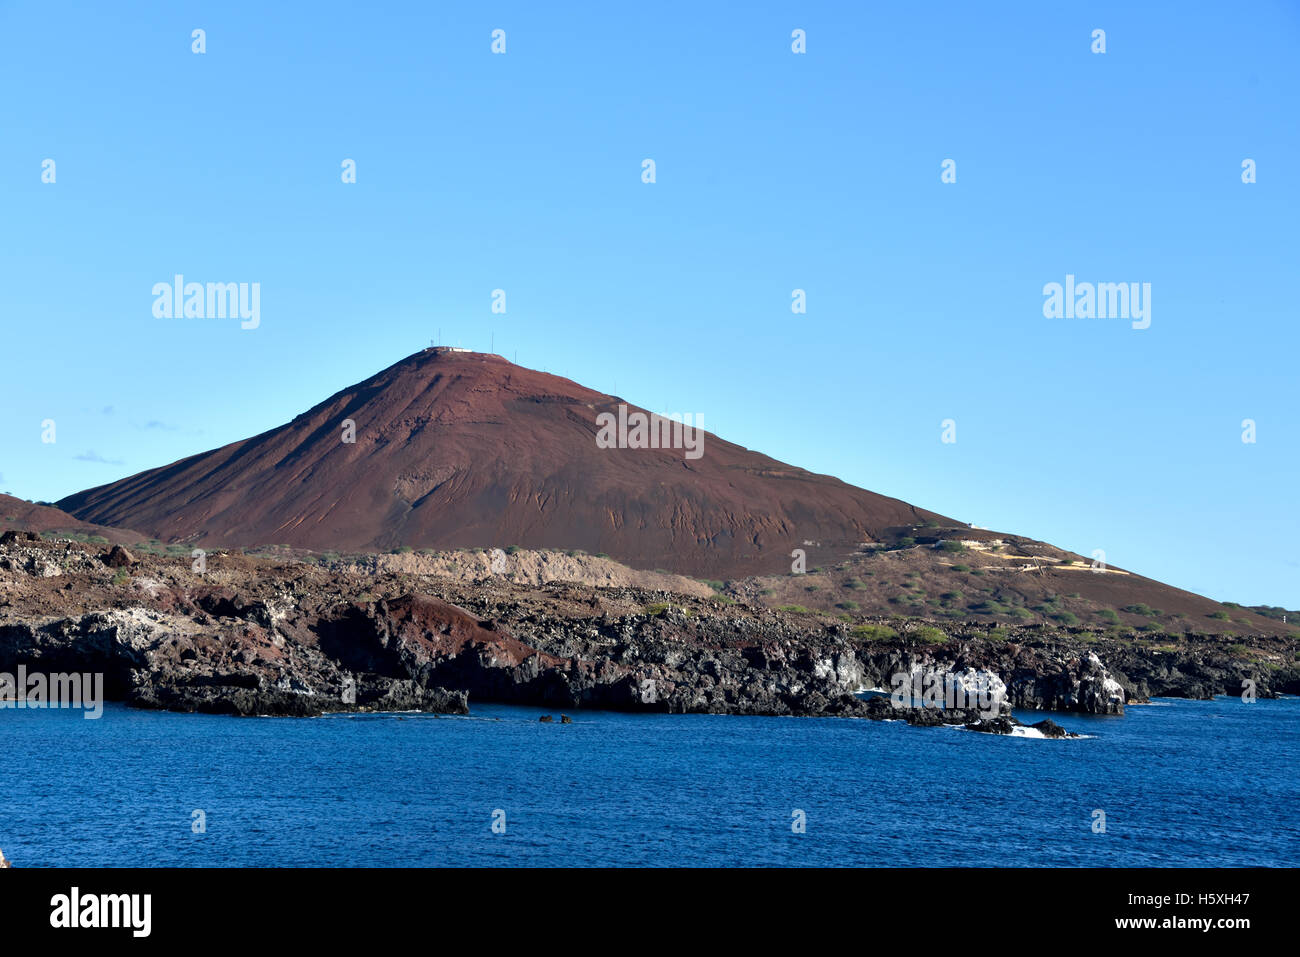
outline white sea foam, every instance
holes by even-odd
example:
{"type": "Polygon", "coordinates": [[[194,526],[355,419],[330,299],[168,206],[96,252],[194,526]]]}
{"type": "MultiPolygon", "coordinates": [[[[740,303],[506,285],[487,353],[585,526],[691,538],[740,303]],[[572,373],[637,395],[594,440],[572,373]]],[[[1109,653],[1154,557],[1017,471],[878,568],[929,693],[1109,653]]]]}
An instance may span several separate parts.
{"type": "Polygon", "coordinates": [[[1090,739],[1096,736],[1082,734],[1075,738],[1050,739],[1039,729],[1027,726],[1013,726],[1009,736],[1030,739],[1053,740],[1077,740],[1090,739]]]}

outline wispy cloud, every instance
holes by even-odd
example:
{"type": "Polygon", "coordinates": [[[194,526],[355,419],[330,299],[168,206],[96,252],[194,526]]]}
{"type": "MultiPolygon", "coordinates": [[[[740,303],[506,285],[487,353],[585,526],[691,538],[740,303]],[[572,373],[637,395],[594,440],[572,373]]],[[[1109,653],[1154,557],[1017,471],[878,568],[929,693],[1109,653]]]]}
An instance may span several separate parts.
{"type": "Polygon", "coordinates": [[[100,455],[93,450],[89,450],[74,456],[74,460],[102,464],[119,465],[124,464],[123,460],[117,459],[108,459],[100,455]]]}

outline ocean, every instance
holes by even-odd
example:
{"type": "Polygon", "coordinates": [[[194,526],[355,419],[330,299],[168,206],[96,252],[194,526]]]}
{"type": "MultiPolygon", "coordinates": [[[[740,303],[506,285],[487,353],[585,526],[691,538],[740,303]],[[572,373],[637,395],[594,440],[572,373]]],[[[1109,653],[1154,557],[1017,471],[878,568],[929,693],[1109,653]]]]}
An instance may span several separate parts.
{"type": "Polygon", "coordinates": [[[1076,741],[1017,738],[862,720],[575,712],[572,724],[538,722],[543,709],[480,705],[469,718],[414,715],[336,715],[313,719],[239,718],[136,711],[110,704],[97,722],[74,711],[0,711],[0,847],[15,866],[1000,866],[1296,866],[1300,859],[1300,699],[1243,701],[1223,697],[1209,702],[1162,700],[1129,708],[1124,718],[1051,715],[1061,726],[1090,736],[1076,741]]]}

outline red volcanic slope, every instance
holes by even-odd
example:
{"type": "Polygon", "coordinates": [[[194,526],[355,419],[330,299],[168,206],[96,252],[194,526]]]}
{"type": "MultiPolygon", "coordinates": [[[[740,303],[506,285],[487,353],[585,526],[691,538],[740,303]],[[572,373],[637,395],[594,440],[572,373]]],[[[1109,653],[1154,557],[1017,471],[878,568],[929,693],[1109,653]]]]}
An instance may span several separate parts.
{"type": "Polygon", "coordinates": [[[69,497],[57,504],[85,521],[138,528],[161,540],[220,546],[286,544],[320,550],[383,550],[403,545],[436,548],[519,545],[603,552],[630,565],[714,577],[789,571],[791,550],[806,539],[837,547],[875,539],[888,528],[932,520],[950,526],[958,523],[899,501],[787,465],[705,433],[702,458],[687,459],[681,449],[601,449],[596,443],[598,412],[617,412],[620,400],[557,376],[523,368],[495,355],[426,349],[327,399],[281,428],[69,497]],[[340,441],[346,419],[355,421],[355,444],[340,441]]]}
{"type": "Polygon", "coordinates": [[[112,543],[128,545],[142,541],[148,537],[126,528],[110,528],[89,524],[57,508],[33,503],[8,495],[0,494],[0,532],[12,529],[21,531],[44,532],[67,535],[99,536],[112,543]]]}

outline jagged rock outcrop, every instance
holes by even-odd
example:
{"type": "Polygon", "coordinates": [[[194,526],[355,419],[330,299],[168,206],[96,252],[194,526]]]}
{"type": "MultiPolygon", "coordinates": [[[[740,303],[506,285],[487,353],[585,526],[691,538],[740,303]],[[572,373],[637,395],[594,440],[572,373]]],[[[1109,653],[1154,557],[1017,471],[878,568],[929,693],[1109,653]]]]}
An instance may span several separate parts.
{"type": "Polygon", "coordinates": [[[1087,652],[1062,663],[1061,669],[1045,673],[1020,671],[1013,673],[1009,685],[1010,698],[1017,707],[1091,714],[1123,714],[1127,695],[1121,683],[1114,679],[1095,653],[1087,652]]]}
{"type": "Polygon", "coordinates": [[[1244,679],[1264,698],[1300,683],[1296,642],[1260,636],[1246,655],[1235,638],[1207,636],[1145,649],[1137,636],[1102,636],[1034,625],[993,631],[968,622],[943,624],[900,619],[868,625],[723,601],[713,595],[685,595],[633,586],[604,587],[491,577],[451,581],[381,568],[361,572],[299,561],[280,562],[233,555],[209,555],[205,574],[192,571],[188,555],[139,555],[126,575],[104,563],[104,550],[69,542],[14,541],[0,548],[0,672],[24,663],[30,670],[103,673],[106,697],[143,707],[245,714],[303,715],[345,710],[421,710],[463,714],[473,701],[530,704],[558,712],[587,708],[656,712],[899,718],[917,725],[951,724],[1004,733],[1017,727],[1009,708],[1116,715],[1149,694],[1239,694],[1244,679]],[[896,701],[890,692],[919,680],[910,701],[896,701]],[[883,689],[885,700],[862,698],[867,689],[883,689]]]}

